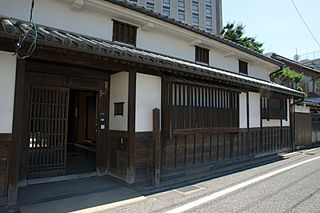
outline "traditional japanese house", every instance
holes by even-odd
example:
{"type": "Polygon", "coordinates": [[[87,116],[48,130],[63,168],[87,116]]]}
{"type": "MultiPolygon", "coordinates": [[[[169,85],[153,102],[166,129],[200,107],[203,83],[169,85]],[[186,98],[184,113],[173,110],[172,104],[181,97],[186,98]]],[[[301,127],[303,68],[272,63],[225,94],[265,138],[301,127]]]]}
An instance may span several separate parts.
{"type": "Polygon", "coordinates": [[[306,95],[304,100],[297,103],[295,107],[295,145],[301,147],[314,146],[320,143],[320,124],[319,126],[320,118],[319,112],[320,110],[320,92],[319,88],[320,84],[320,71],[308,66],[302,64],[298,62],[284,57],[274,53],[267,54],[272,58],[282,62],[288,67],[296,73],[299,74],[303,73],[303,77],[299,83],[288,83],[282,82],[278,79],[275,79],[276,82],[294,89],[297,89],[297,87],[301,87],[306,95]]]}
{"type": "Polygon", "coordinates": [[[129,183],[150,182],[153,173],[155,185],[169,172],[189,170],[195,167],[209,166],[246,159],[262,153],[290,150],[293,146],[290,112],[292,103],[304,94],[269,81],[269,74],[282,68],[282,63],[222,38],[145,9],[121,1],[111,0],[47,0],[37,1],[34,6],[33,15],[37,30],[28,23],[30,1],[11,0],[1,2],[0,15],[0,98],[0,207],[15,206],[18,189],[36,179],[50,177],[92,172],[98,175],[111,175],[129,183]],[[35,51],[27,58],[17,58],[14,54],[22,34],[28,34],[18,54],[23,55],[37,38],[35,51]]]}

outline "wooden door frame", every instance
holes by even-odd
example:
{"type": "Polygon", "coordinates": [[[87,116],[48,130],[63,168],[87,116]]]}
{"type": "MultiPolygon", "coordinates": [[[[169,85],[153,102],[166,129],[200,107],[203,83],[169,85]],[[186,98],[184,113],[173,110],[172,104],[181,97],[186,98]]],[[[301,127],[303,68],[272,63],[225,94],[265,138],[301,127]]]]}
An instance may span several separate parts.
{"type": "MultiPolygon", "coordinates": [[[[105,79],[97,79],[95,74],[95,78],[86,78],[86,76],[75,77],[75,80],[72,80],[73,76],[68,76],[67,69],[68,71],[68,67],[64,67],[65,75],[60,75],[60,73],[54,74],[53,75],[60,77],[65,79],[67,83],[62,87],[72,90],[84,90],[97,92],[99,96],[99,91],[104,91],[106,100],[105,105],[106,109],[105,116],[105,141],[101,146],[99,142],[103,142],[97,138],[96,165],[96,170],[98,173],[98,175],[102,175],[107,174],[109,167],[109,161],[110,151],[109,146],[110,142],[109,137],[109,97],[110,99],[109,90],[110,73],[105,71],[105,79]],[[88,82],[93,82],[88,84],[84,82],[80,82],[74,81],[77,79],[82,79],[88,82]],[[101,84],[96,84],[97,81],[101,82],[101,84]],[[102,81],[104,86],[102,89],[102,81]],[[81,85],[84,83],[84,86],[81,85]],[[103,161],[105,162],[98,162],[103,161]]],[[[30,87],[33,85],[47,86],[48,78],[43,82],[38,79],[33,80],[33,78],[40,70],[39,66],[35,71],[26,69],[24,64],[24,71],[23,75],[22,93],[21,97],[25,97],[21,106],[23,106],[23,113],[29,113],[30,106],[29,100],[25,100],[30,98],[30,87]]],[[[22,125],[22,135],[21,140],[18,147],[21,157],[20,164],[22,164],[19,168],[19,161],[18,159],[17,167],[20,172],[18,172],[19,178],[16,182],[22,181],[20,183],[22,186],[27,184],[27,166],[22,163],[26,161],[27,154],[26,152],[25,141],[28,135],[28,125],[22,125]]],[[[60,85],[55,86],[53,80],[49,85],[49,87],[61,87],[61,82],[59,82],[60,85]]],[[[29,120],[21,116],[21,119],[24,124],[28,124],[29,120]]],[[[74,68],[71,68],[72,72],[75,73],[74,68]]],[[[53,74],[50,72],[46,74],[51,75],[53,74]]],[[[49,68],[50,71],[54,68],[49,68]]],[[[42,71],[41,75],[45,74],[42,71]]],[[[31,63],[31,67],[33,67],[32,62],[31,63]]],[[[54,67],[56,65],[51,65],[54,67]]],[[[87,76],[90,74],[86,74],[87,76]]]]}

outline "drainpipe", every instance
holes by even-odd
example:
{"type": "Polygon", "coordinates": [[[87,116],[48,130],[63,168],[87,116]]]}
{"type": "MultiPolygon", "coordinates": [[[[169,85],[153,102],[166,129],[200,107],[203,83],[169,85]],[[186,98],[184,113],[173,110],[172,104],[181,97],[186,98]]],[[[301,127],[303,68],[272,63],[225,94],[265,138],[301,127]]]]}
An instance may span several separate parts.
{"type": "Polygon", "coordinates": [[[281,67],[281,68],[277,70],[270,73],[269,76],[270,81],[271,80],[271,76],[275,73],[282,71],[284,68],[285,67],[281,67]]]}

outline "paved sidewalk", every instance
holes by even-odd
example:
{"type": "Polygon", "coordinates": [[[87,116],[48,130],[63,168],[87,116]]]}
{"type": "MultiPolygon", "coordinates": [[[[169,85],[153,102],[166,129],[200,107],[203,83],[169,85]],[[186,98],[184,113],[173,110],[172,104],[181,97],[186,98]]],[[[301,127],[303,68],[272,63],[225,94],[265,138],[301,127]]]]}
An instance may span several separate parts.
{"type": "Polygon", "coordinates": [[[116,181],[110,177],[107,176],[103,177],[96,177],[50,183],[34,185],[21,188],[19,192],[18,205],[21,213],[54,213],[75,212],[79,213],[90,212],[102,212],[108,209],[117,207],[117,206],[140,201],[144,199],[144,196],[127,186],[116,181]]]}

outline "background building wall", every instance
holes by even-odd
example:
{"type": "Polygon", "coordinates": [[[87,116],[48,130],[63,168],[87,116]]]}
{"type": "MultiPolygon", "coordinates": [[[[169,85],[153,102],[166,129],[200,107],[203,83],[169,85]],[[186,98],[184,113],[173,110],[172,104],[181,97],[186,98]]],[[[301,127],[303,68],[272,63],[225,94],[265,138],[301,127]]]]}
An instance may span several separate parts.
{"type": "Polygon", "coordinates": [[[153,10],[162,14],[164,14],[163,10],[163,6],[169,7],[170,12],[169,16],[176,19],[193,26],[196,26],[204,30],[215,34],[219,32],[222,28],[222,0],[211,0],[211,3],[204,0],[184,0],[184,4],[185,4],[184,8],[178,7],[179,0],[170,0],[170,4],[164,4],[162,0],[127,0],[134,4],[138,4],[139,6],[143,6],[150,9],[150,7],[148,7],[148,3],[154,4],[153,10]],[[193,9],[192,5],[194,2],[198,2],[199,10],[197,11],[193,9]],[[198,14],[199,19],[198,23],[193,22],[193,14],[198,14]],[[180,20],[177,13],[184,13],[181,11],[184,11],[185,18],[180,20]],[[208,18],[211,19],[211,26],[206,24],[206,21],[208,18]],[[211,14],[205,12],[208,7],[212,10],[211,14]]]}

